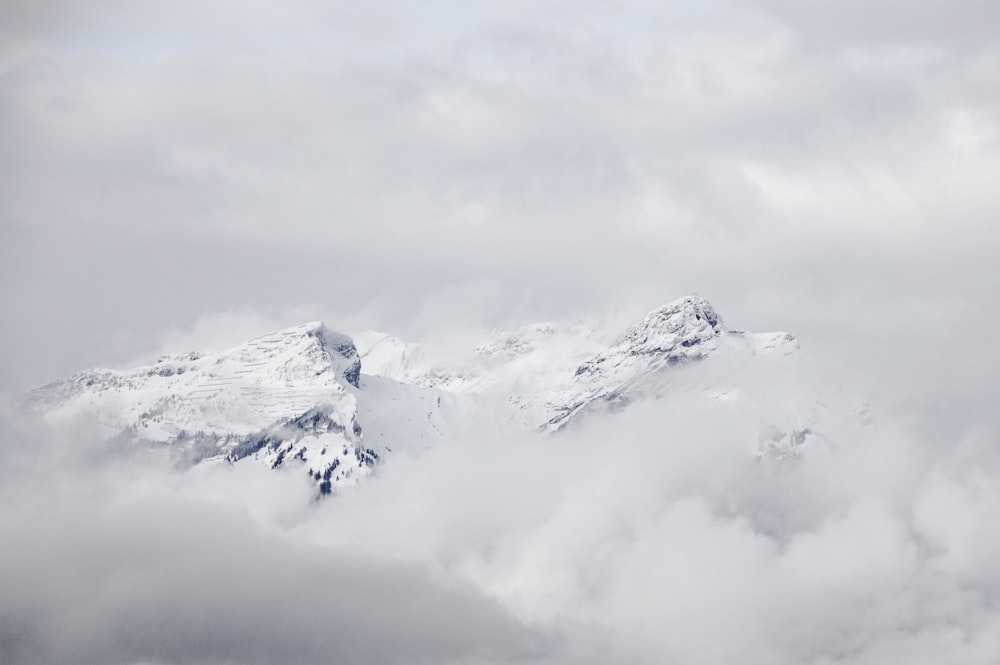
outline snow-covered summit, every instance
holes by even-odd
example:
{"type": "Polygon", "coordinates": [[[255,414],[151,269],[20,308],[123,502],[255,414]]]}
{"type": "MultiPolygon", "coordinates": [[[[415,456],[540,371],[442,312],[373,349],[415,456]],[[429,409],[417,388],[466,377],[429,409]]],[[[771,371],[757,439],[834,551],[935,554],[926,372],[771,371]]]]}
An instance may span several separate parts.
{"type": "MultiPolygon", "coordinates": [[[[656,308],[617,334],[601,320],[535,323],[520,328],[491,330],[466,348],[448,347],[444,354],[417,344],[409,344],[384,333],[366,333],[354,337],[361,340],[364,372],[389,377],[402,382],[460,394],[473,394],[490,398],[493,410],[506,403],[508,421],[528,429],[559,430],[584,416],[620,410],[639,399],[663,397],[671,393],[693,391],[739,401],[755,398],[736,388],[733,372],[782,364],[799,349],[797,338],[785,332],[757,333],[729,329],[710,301],[696,294],[689,294],[656,308]],[[721,370],[716,361],[729,363],[721,370]],[[702,364],[703,369],[686,371],[702,364]]],[[[786,417],[780,400],[768,398],[768,431],[774,421],[783,423],[777,429],[783,432],[806,428],[808,408],[795,407],[793,416],[786,417]]]]}
{"type": "Polygon", "coordinates": [[[276,469],[293,456],[305,465],[321,491],[330,491],[333,485],[365,474],[378,454],[364,446],[356,396],[362,364],[351,337],[331,331],[319,322],[311,322],[264,335],[227,350],[173,354],[160,357],[155,364],[128,370],[96,369],[83,371],[31,391],[25,398],[26,404],[55,422],[81,419],[98,424],[110,437],[124,435],[135,440],[173,445],[189,461],[254,458],[276,469]]]}
{"type": "Polygon", "coordinates": [[[688,295],[652,311],[637,323],[629,327],[607,351],[599,354],[579,367],[576,372],[576,376],[588,376],[606,372],[619,372],[623,366],[645,363],[656,366],[703,358],[718,347],[718,339],[725,332],[720,317],[708,301],[698,295],[688,295]]]}
{"type": "Polygon", "coordinates": [[[617,408],[640,395],[648,393],[649,384],[656,382],[662,384],[669,369],[722,354],[749,358],[759,354],[771,354],[773,348],[789,354],[797,348],[797,340],[786,333],[766,333],[762,335],[726,329],[720,316],[708,300],[696,294],[689,294],[651,311],[639,321],[626,329],[614,343],[583,362],[557,388],[537,397],[535,401],[543,404],[547,412],[547,429],[559,429],[576,416],[600,406],[617,408]]]}
{"type": "Polygon", "coordinates": [[[210,352],[191,352],[160,357],[156,364],[129,370],[94,369],[83,371],[29,392],[27,402],[55,418],[90,415],[112,431],[130,429],[147,440],[168,441],[182,431],[192,430],[220,434],[253,432],[284,419],[295,417],[320,404],[328,406],[344,426],[351,426],[355,408],[344,384],[357,387],[361,362],[351,338],[328,330],[321,322],[310,322],[249,340],[233,349],[210,352]]]}
{"type": "Polygon", "coordinates": [[[638,354],[676,354],[679,347],[683,349],[690,348],[707,343],[719,336],[724,330],[722,321],[711,304],[701,296],[691,294],[678,299],[647,314],[642,320],[625,331],[616,346],[625,347],[638,354]]]}
{"type": "Polygon", "coordinates": [[[84,371],[29,392],[24,401],[54,421],[81,418],[100,424],[107,434],[163,444],[184,452],[188,461],[225,460],[234,463],[252,459],[277,469],[293,462],[304,468],[322,494],[369,473],[377,458],[398,449],[420,450],[478,421],[532,433],[553,432],[602,413],[619,411],[637,400],[660,399],[679,392],[703,394],[708,399],[761,405],[762,447],[781,452],[801,445],[816,429],[816,402],[758,385],[751,390],[729,370],[773,361],[784,366],[799,347],[796,338],[784,332],[758,334],[727,329],[712,304],[698,295],[688,295],[653,310],[615,336],[597,320],[539,323],[511,330],[492,330],[466,349],[449,347],[445,353],[374,331],[348,338],[315,321],[264,335],[227,350],[173,354],[161,357],[155,364],[128,370],[96,369],[84,371]]]}

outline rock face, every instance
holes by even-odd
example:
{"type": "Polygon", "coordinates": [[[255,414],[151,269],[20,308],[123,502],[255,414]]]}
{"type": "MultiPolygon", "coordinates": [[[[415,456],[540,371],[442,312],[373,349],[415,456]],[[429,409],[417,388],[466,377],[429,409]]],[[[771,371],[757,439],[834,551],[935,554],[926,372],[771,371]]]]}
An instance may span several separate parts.
{"type": "Polygon", "coordinates": [[[81,418],[97,423],[110,435],[124,434],[143,441],[174,444],[191,463],[220,458],[234,462],[250,458],[277,469],[293,457],[306,466],[320,491],[329,492],[335,483],[351,483],[368,472],[379,454],[363,445],[355,394],[360,378],[360,360],[351,338],[329,331],[321,323],[313,322],[256,338],[232,349],[213,353],[194,352],[161,357],[155,365],[124,371],[100,369],[84,371],[29,392],[25,402],[54,420],[81,418]]]}
{"type": "Polygon", "coordinates": [[[578,366],[571,377],[556,389],[539,396],[549,415],[544,427],[549,430],[558,430],[583,413],[607,410],[619,410],[634,399],[658,392],[669,377],[668,370],[721,355],[751,358],[757,355],[789,355],[799,348],[797,340],[787,333],[756,334],[726,329],[721,318],[709,302],[698,295],[688,295],[650,312],[640,321],[630,327],[608,348],[596,354],[578,366]]]}
{"type": "Polygon", "coordinates": [[[360,373],[360,359],[349,337],[330,332],[321,323],[310,323],[256,338],[232,349],[213,353],[194,352],[161,357],[155,365],[122,371],[100,369],[84,371],[29,392],[28,402],[57,416],[84,412],[94,414],[101,424],[113,430],[131,429],[143,438],[155,441],[167,441],[182,431],[246,434],[297,415],[321,403],[344,428],[354,430],[353,418],[356,408],[345,386],[357,386],[360,373]]]}
{"type": "Polygon", "coordinates": [[[548,427],[557,429],[596,400],[621,401],[627,398],[630,385],[643,377],[674,365],[704,359],[719,348],[721,337],[726,334],[721,319],[707,300],[695,295],[688,295],[650,312],[639,322],[628,328],[610,348],[597,354],[580,365],[563,387],[545,399],[553,415],[547,422],[548,427]]]}
{"type": "Polygon", "coordinates": [[[690,294],[654,310],[613,339],[600,333],[595,321],[537,324],[513,331],[495,330],[465,353],[443,358],[384,333],[361,333],[359,350],[352,339],[313,322],[259,337],[226,351],[163,356],[154,365],[123,371],[103,369],[87,370],[29,392],[25,404],[54,421],[82,418],[100,425],[108,435],[170,446],[187,462],[260,463],[273,469],[300,466],[321,495],[355,483],[396,448],[424,448],[452,435],[484,410],[491,412],[488,421],[526,433],[552,433],[598,415],[617,412],[639,399],[667,399],[678,391],[703,394],[711,400],[763,403],[759,453],[778,458],[795,452],[818,434],[816,404],[802,404],[800,396],[776,393],[768,383],[752,386],[739,382],[724,361],[735,360],[739,364],[783,363],[799,349],[797,339],[786,333],[755,334],[727,329],[709,301],[690,294]]]}
{"type": "MultiPolygon", "coordinates": [[[[446,356],[435,359],[432,353],[381,333],[363,334],[365,347],[361,352],[380,359],[373,371],[403,382],[455,392],[488,395],[505,399],[511,411],[508,420],[527,428],[553,432],[583,418],[620,410],[637,399],[667,395],[665,384],[676,381],[679,370],[713,358],[726,358],[761,364],[795,354],[799,346],[795,337],[785,332],[757,334],[729,329],[708,300],[692,293],[654,310],[613,338],[603,333],[601,322],[590,320],[565,324],[550,322],[538,323],[516,330],[496,330],[460,358],[446,356]]],[[[714,376],[688,388],[733,396],[734,391],[717,386],[728,377],[714,376]]]]}
{"type": "MultiPolygon", "coordinates": [[[[724,331],[721,319],[709,302],[697,295],[688,295],[651,312],[625,332],[614,346],[611,353],[627,357],[640,357],[661,358],[671,362],[700,358],[716,347],[717,339],[724,331]]],[[[600,362],[603,357],[594,362],[600,362]]]]}

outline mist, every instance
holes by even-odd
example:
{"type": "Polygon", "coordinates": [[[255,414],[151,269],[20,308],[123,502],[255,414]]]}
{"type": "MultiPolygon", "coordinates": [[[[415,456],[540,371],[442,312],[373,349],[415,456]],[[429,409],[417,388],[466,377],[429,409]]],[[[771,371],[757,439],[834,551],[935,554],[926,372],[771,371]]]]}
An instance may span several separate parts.
{"type": "Polygon", "coordinates": [[[758,458],[761,410],[676,394],[548,438],[502,434],[486,417],[438,448],[390,457],[359,487],[317,503],[299,475],[221,464],[180,470],[169,452],[124,447],[83,422],[55,429],[7,408],[0,424],[0,656],[4,663],[709,663],[995,663],[1000,652],[1000,450],[998,314],[1000,174],[1000,5],[986,0],[812,3],[766,0],[487,3],[175,2],[5,2],[0,46],[0,398],[7,404],[35,386],[90,366],[133,367],[165,353],[224,346],[313,319],[346,334],[372,329],[441,348],[458,348],[493,328],[601,316],[619,331],[651,309],[691,291],[709,298],[731,328],[794,333],[802,345],[801,373],[742,375],[743,386],[782,397],[833,395],[830,408],[847,419],[858,399],[871,404],[871,425],[843,427],[785,462],[758,458]]]}
{"type": "Polygon", "coordinates": [[[167,457],[147,450],[109,451],[107,441],[82,434],[47,432],[48,438],[24,435],[4,437],[1,534],[7,546],[0,558],[0,577],[5,593],[0,608],[0,653],[5,663],[182,663],[469,662],[500,658],[514,662],[535,652],[538,637],[491,599],[458,578],[433,577],[425,566],[351,546],[330,547],[296,536],[289,528],[312,520],[311,494],[300,478],[256,468],[223,467],[182,472],[167,457]]]}
{"type": "MultiPolygon", "coordinates": [[[[506,436],[489,426],[421,452],[393,454],[363,484],[318,502],[299,473],[223,463],[180,470],[163,451],[123,450],[89,433],[40,430],[37,424],[9,425],[4,436],[1,534],[8,546],[0,557],[2,648],[5,663],[252,663],[279,662],[592,663],[771,663],[992,662],[1000,649],[999,575],[1000,531],[992,517],[1000,506],[1000,456],[988,430],[951,440],[937,439],[875,409],[874,422],[811,441],[800,456],[779,460],[754,454],[764,413],[758,402],[722,402],[688,391],[641,403],[552,436],[506,436]]],[[[775,384],[792,393],[814,393],[830,383],[812,370],[776,373],[749,366],[720,368],[742,386],[775,384]]],[[[712,371],[695,366],[677,372],[712,371]]]]}

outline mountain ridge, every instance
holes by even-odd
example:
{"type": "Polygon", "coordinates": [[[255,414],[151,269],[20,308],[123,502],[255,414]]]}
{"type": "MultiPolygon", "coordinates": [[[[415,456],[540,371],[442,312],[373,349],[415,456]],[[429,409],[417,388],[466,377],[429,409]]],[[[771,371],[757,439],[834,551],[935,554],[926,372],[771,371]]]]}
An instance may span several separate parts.
{"type": "MultiPolygon", "coordinates": [[[[28,392],[24,404],[52,420],[86,418],[99,423],[110,435],[124,433],[139,441],[165,443],[184,451],[193,464],[215,459],[235,464],[250,460],[278,469],[296,460],[323,495],[355,483],[395,449],[418,450],[455,435],[478,411],[493,410],[496,421],[515,432],[549,434],[601,413],[620,411],[636,400],[663,397],[679,390],[698,390],[713,395],[737,395],[735,387],[720,387],[728,378],[704,385],[675,370],[713,358],[735,358],[747,363],[759,355],[781,360],[798,351],[797,339],[785,332],[757,334],[727,329],[709,300],[691,293],[655,309],[623,331],[610,345],[603,343],[591,323],[539,323],[514,331],[498,331],[472,348],[464,365],[441,361],[421,347],[382,333],[363,333],[360,352],[353,338],[314,321],[259,336],[227,350],[164,355],[154,364],[127,370],[87,369],[28,392]],[[365,359],[371,360],[378,375],[366,373],[365,359]]],[[[780,456],[800,448],[816,429],[811,422],[767,430],[766,446],[780,456]]]]}

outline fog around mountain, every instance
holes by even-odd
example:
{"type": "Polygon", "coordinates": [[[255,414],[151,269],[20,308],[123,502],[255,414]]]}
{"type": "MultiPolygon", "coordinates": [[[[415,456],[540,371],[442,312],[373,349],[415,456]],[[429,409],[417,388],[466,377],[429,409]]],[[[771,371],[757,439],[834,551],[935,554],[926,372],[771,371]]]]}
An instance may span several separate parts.
{"type": "MultiPolygon", "coordinates": [[[[989,431],[943,441],[874,406],[859,414],[836,401],[792,455],[775,457],[759,446],[775,408],[801,404],[795,395],[830,395],[838,373],[796,352],[778,365],[724,354],[656,370],[674,388],[663,395],[642,395],[551,434],[511,426],[500,412],[489,409],[431,444],[380,450],[384,458],[354,485],[336,485],[332,496],[318,495],[297,464],[179,463],[170,448],[129,445],[86,417],[46,421],[9,418],[2,450],[2,531],[14,546],[0,560],[6,593],[0,607],[5,655],[12,663],[237,663],[414,662],[455,663],[743,662],[754,663],[847,662],[990,662],[1000,644],[1000,619],[992,599],[1000,583],[993,561],[1000,552],[1000,532],[991,517],[1000,504],[1000,459],[989,431]]],[[[365,427],[381,428],[377,407],[361,420],[365,427]]],[[[358,400],[374,377],[361,374],[358,400]]]]}
{"type": "Polygon", "coordinates": [[[811,448],[797,464],[761,462],[744,445],[759,423],[692,398],[641,404],[613,418],[544,442],[479,437],[395,457],[364,484],[316,504],[300,474],[250,466],[180,470],[146,454],[128,458],[86,432],[6,431],[3,453],[2,529],[7,544],[0,569],[6,591],[0,604],[5,660],[15,663],[264,662],[716,662],[783,663],[812,662],[990,662],[997,652],[1000,623],[993,601],[1000,536],[992,517],[1000,502],[997,456],[988,433],[933,445],[896,423],[881,423],[835,449],[811,448]]]}
{"type": "Polygon", "coordinates": [[[984,0],[813,3],[761,0],[722,2],[347,3],[81,2],[6,2],[0,28],[0,380],[4,401],[0,446],[0,657],[3,663],[815,663],[994,663],[1000,650],[999,526],[997,294],[1000,54],[998,5],[984,0]],[[90,367],[147,368],[162,355],[222,349],[314,320],[349,336],[374,330],[463,364],[492,331],[590,321],[598,351],[653,309],[692,291],[705,295],[736,329],[793,333],[801,345],[796,370],[777,374],[753,364],[727,369],[726,377],[762,396],[827,395],[868,404],[869,424],[810,442],[794,459],[762,458],[760,410],[693,390],[636,402],[543,439],[480,419],[435,446],[398,449],[357,486],[322,499],[300,471],[252,464],[184,465],[161,450],[120,445],[87,418],[43,423],[12,406],[29,390],[90,367]]]}

